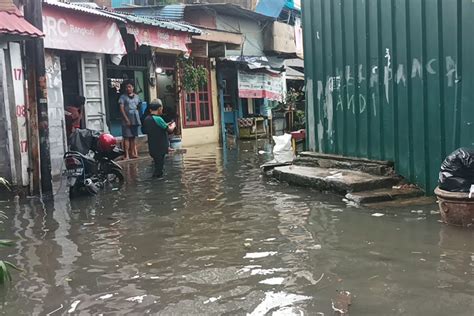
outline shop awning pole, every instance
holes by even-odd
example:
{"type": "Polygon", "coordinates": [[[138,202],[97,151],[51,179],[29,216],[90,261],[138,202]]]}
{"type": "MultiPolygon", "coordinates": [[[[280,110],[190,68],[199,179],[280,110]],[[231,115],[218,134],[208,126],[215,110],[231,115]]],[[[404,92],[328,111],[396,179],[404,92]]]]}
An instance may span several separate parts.
{"type": "MultiPolygon", "coordinates": [[[[32,156],[33,188],[33,193],[37,194],[52,195],[52,186],[51,165],[49,135],[49,125],[45,63],[44,42],[42,38],[38,38],[27,42],[26,57],[27,61],[29,113],[30,131],[29,139],[32,156]],[[39,156],[38,153],[38,144],[39,146],[39,156]]],[[[43,30],[42,15],[42,1],[34,0],[27,0],[24,9],[26,20],[41,31],[43,30]]]]}

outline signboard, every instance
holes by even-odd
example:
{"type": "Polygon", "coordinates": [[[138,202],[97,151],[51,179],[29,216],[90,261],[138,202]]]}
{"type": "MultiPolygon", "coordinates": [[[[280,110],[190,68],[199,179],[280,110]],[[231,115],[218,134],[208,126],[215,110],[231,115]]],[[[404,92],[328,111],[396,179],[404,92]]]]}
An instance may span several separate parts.
{"type": "Polygon", "coordinates": [[[239,70],[238,75],[238,82],[239,98],[253,98],[258,99],[263,98],[271,100],[280,101],[282,100],[282,96],[284,92],[284,82],[283,77],[279,74],[274,74],[266,72],[245,72],[239,70]]]}
{"type": "Polygon", "coordinates": [[[119,29],[115,21],[99,16],[47,6],[43,6],[43,31],[45,34],[44,44],[46,48],[73,51],[89,52],[107,54],[126,55],[126,50],[119,29]]]}
{"type": "Polygon", "coordinates": [[[126,25],[127,33],[133,35],[137,44],[141,46],[143,45],[170,50],[175,50],[184,52],[188,52],[187,44],[191,43],[191,39],[188,33],[171,30],[164,29],[156,27],[148,26],[137,24],[130,23],[126,25]]]}

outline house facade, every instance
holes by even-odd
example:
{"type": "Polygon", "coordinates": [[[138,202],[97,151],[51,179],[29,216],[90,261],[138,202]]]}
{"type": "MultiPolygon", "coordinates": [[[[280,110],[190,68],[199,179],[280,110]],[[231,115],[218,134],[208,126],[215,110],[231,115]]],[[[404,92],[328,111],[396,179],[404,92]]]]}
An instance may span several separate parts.
{"type": "Polygon", "coordinates": [[[26,79],[24,53],[24,45],[26,41],[42,37],[45,35],[25,20],[21,7],[17,7],[12,0],[0,0],[0,177],[5,178],[18,188],[28,188],[31,182],[30,165],[30,153],[33,149],[34,144],[30,142],[28,118],[28,102],[26,92],[26,79]]]}

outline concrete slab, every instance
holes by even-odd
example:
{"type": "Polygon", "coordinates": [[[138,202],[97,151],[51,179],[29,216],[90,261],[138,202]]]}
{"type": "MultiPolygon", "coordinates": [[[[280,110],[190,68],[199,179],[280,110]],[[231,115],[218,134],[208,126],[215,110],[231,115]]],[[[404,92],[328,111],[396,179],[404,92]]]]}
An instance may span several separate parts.
{"type": "Polygon", "coordinates": [[[293,164],[290,162],[285,163],[273,162],[267,162],[260,166],[260,170],[264,173],[273,169],[277,167],[285,166],[289,166],[293,164]]]}
{"type": "Polygon", "coordinates": [[[344,156],[327,154],[315,152],[301,152],[300,155],[302,157],[307,157],[321,159],[335,160],[342,161],[364,162],[372,164],[377,164],[384,165],[389,167],[393,167],[394,163],[390,161],[370,160],[370,159],[354,157],[348,157],[344,156]]]}
{"type": "Polygon", "coordinates": [[[397,189],[391,188],[368,191],[348,193],[346,196],[346,199],[361,204],[376,203],[380,202],[391,201],[399,199],[408,199],[423,196],[424,192],[416,187],[410,188],[405,188],[397,189]]]}
{"type": "Polygon", "coordinates": [[[399,179],[395,177],[377,176],[361,172],[342,169],[329,169],[323,168],[292,165],[275,168],[273,172],[274,177],[282,181],[297,185],[315,188],[322,191],[329,191],[344,194],[351,192],[356,192],[381,189],[382,188],[390,188],[399,182],[399,179]]]}
{"type": "Polygon", "coordinates": [[[374,175],[385,176],[390,176],[394,174],[394,170],[393,166],[390,162],[374,161],[363,159],[324,154],[308,152],[303,152],[295,159],[294,164],[303,166],[327,168],[344,169],[355,171],[360,171],[374,175]]]}
{"type": "Polygon", "coordinates": [[[404,199],[400,199],[389,201],[365,204],[365,206],[373,209],[377,209],[383,210],[389,208],[395,208],[418,207],[424,207],[429,205],[433,206],[433,210],[437,210],[438,206],[436,203],[436,197],[431,197],[423,196],[419,197],[404,199]]]}

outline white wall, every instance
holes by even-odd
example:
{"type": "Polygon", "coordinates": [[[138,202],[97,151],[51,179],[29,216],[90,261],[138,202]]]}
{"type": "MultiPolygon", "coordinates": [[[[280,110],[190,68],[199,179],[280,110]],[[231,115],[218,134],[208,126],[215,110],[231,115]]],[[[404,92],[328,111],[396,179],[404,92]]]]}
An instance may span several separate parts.
{"type": "Polygon", "coordinates": [[[67,144],[65,126],[65,120],[63,94],[62,86],[61,69],[60,56],[55,55],[53,51],[47,51],[45,55],[45,60],[47,80],[49,125],[50,152],[51,158],[52,176],[57,176],[61,174],[63,158],[67,144]]]}
{"type": "Polygon", "coordinates": [[[3,177],[10,181],[13,181],[12,171],[10,163],[10,159],[9,138],[11,139],[11,128],[9,128],[9,115],[6,113],[9,113],[8,109],[9,105],[7,81],[6,64],[4,49],[2,49],[2,45],[0,42],[0,177],[3,177]]]}
{"type": "Polygon", "coordinates": [[[28,137],[27,114],[25,91],[25,76],[22,57],[22,49],[20,43],[9,42],[10,63],[11,68],[9,69],[12,83],[11,88],[9,92],[10,96],[10,117],[13,119],[11,123],[13,136],[13,146],[15,154],[17,184],[25,187],[29,185],[29,180],[30,176],[29,169],[29,146],[28,137]]]}

